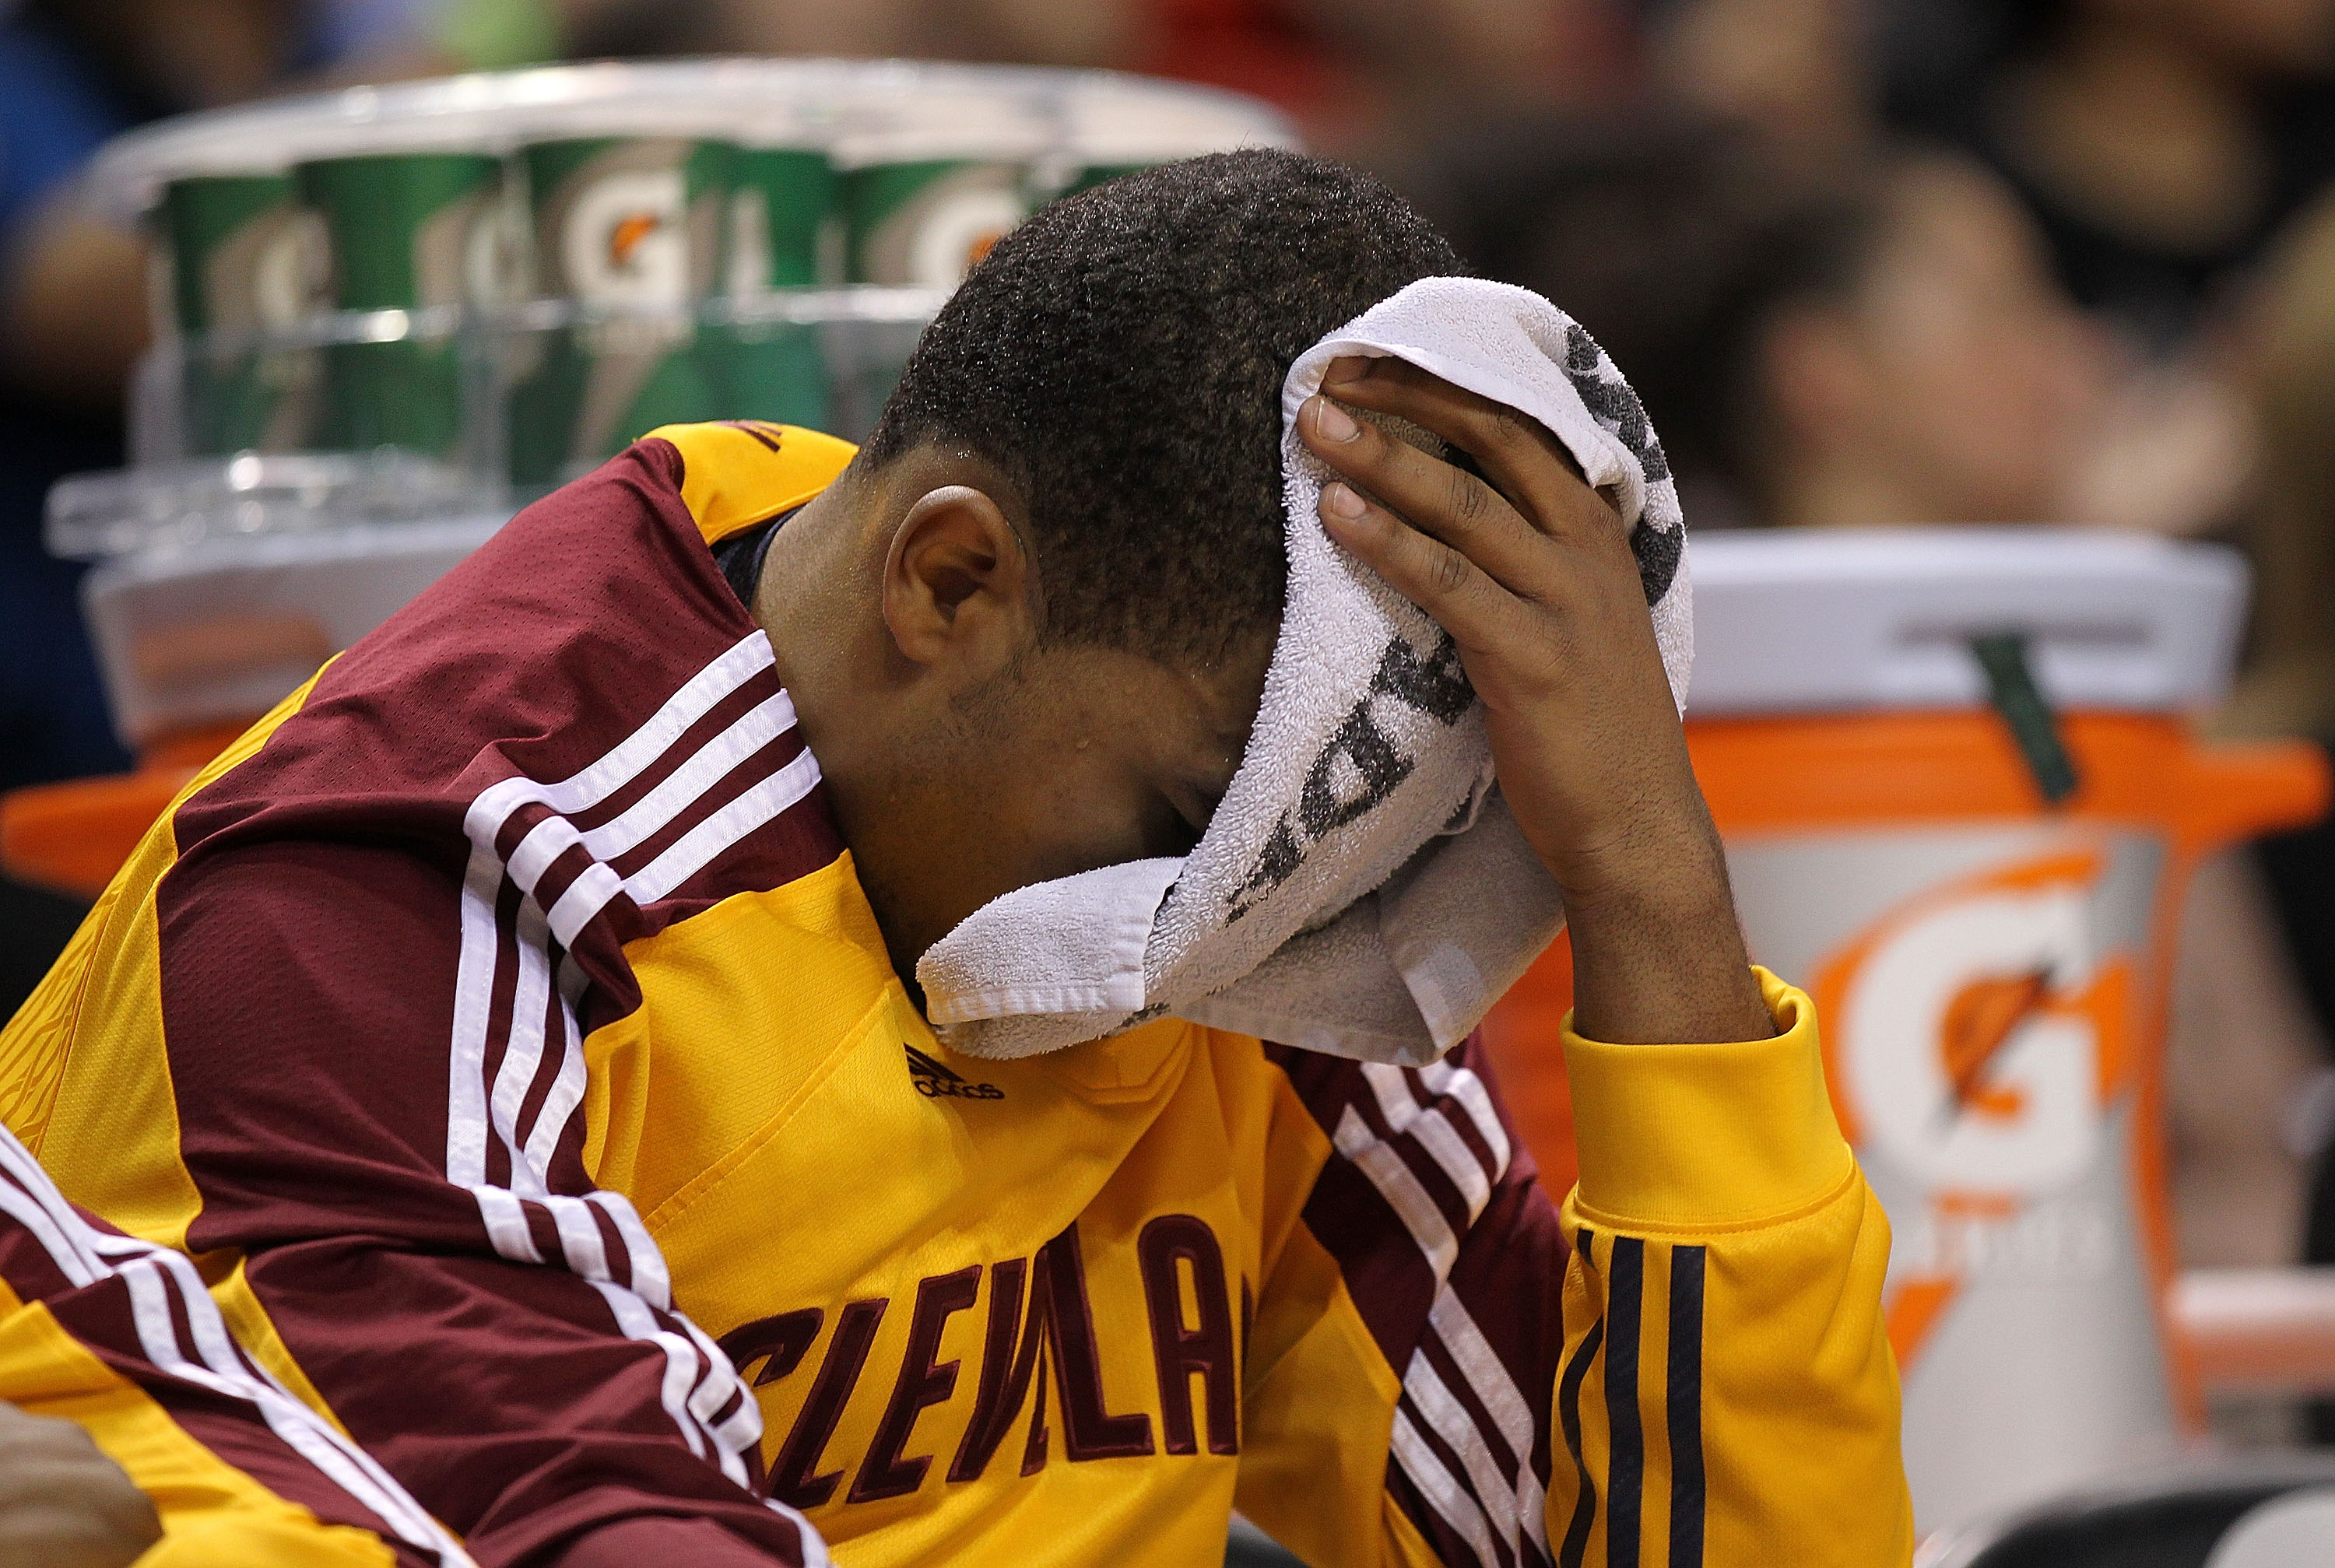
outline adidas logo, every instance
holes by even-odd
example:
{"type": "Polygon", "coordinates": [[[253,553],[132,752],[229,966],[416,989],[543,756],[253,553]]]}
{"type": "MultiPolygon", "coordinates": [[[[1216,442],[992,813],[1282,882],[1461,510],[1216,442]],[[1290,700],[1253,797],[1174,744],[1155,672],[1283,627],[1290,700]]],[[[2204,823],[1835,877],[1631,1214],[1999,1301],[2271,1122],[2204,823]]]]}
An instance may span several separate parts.
{"type": "Polygon", "coordinates": [[[1003,1091],[993,1084],[969,1082],[939,1062],[911,1046],[904,1044],[908,1070],[916,1090],[927,1098],[958,1098],[1001,1101],[1004,1097],[1003,1091]]]}

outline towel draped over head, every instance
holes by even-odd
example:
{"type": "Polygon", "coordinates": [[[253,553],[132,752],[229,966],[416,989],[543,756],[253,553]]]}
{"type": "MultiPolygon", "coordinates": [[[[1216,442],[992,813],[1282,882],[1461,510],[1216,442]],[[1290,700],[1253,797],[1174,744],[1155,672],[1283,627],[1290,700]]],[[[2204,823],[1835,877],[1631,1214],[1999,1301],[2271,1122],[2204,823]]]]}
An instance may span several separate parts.
{"type": "Polygon", "coordinates": [[[1391,354],[1536,421],[1566,446],[1591,485],[1615,496],[1631,537],[1669,681],[1682,711],[1692,651],[1690,592],[1677,489],[1637,398],[1588,333],[1537,294],[1484,280],[1437,276],[1412,284],[1309,348],[1287,373],[1282,407],[1288,595],[1256,721],[1229,789],[1189,855],[1117,865],[1014,890],[977,910],[925,954],[916,970],[933,1021],[953,1050],[998,1059],[1033,1055],[1107,1035],[1164,1014],[1344,1057],[1420,1066],[1459,1042],[1562,928],[1563,901],[1497,790],[1482,712],[1448,633],[1326,535],[1316,508],[1330,472],[1298,440],[1296,416],[1336,357],[1391,354]]]}

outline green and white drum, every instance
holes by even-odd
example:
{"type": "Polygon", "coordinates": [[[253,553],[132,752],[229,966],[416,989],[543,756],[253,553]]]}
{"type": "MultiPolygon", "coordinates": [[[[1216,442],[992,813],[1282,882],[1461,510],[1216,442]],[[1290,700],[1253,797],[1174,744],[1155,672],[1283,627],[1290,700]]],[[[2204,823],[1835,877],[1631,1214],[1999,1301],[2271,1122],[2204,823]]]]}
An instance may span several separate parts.
{"type": "Polygon", "coordinates": [[[1030,103],[1007,92],[978,93],[935,84],[882,106],[881,126],[847,137],[837,146],[848,230],[848,275],[853,283],[938,290],[951,290],[998,240],[1030,213],[1037,192],[1035,169],[1056,139],[1056,128],[1030,103]]]}
{"type": "Polygon", "coordinates": [[[411,312],[406,335],[389,341],[337,342],[326,346],[327,412],[320,445],[354,450],[390,445],[435,456],[452,456],[465,438],[464,365],[455,330],[466,314],[492,308],[511,299],[515,244],[500,158],[484,152],[433,151],[361,155],[306,161],[296,170],[299,189],[330,237],[332,303],[340,312],[411,312]]]}
{"type": "Polygon", "coordinates": [[[726,274],[732,297],[784,288],[834,286],[843,282],[840,181],[828,150],[818,146],[740,146],[733,153],[726,274]]]}
{"type": "Polygon", "coordinates": [[[788,293],[842,283],[844,231],[839,179],[828,150],[815,145],[742,146],[734,153],[725,273],[726,318],[706,336],[705,349],[714,364],[726,416],[813,426],[828,423],[831,389],[818,324],[795,318],[781,307],[788,293]]]}
{"type": "Polygon", "coordinates": [[[328,306],[328,245],[319,218],[300,202],[293,178],[279,172],[203,174],[167,184],[153,215],[170,312],[157,322],[187,354],[182,386],[185,448],[194,454],[226,454],[246,450],[285,450],[309,444],[318,421],[322,367],[315,351],[266,341],[299,328],[328,306]]]}
{"type": "Polygon", "coordinates": [[[672,136],[579,138],[538,141],[520,150],[533,220],[537,297],[568,301],[571,318],[534,343],[508,404],[511,479],[529,487],[562,482],[592,467],[655,425],[722,418],[725,410],[712,373],[696,343],[695,311],[720,276],[735,149],[726,142],[672,136]]]}
{"type": "Polygon", "coordinates": [[[942,290],[953,288],[1000,238],[1027,216],[1032,205],[1027,167],[1018,162],[952,158],[912,158],[864,165],[849,171],[847,181],[852,282],[942,290]]]}

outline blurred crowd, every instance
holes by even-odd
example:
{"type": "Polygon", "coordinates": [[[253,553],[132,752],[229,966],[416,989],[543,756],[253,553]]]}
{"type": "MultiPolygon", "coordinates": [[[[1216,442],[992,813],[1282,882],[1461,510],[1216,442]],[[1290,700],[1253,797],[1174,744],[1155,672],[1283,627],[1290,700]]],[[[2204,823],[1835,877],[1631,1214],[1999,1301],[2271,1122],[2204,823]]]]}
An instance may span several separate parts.
{"type": "MultiPolygon", "coordinates": [[[[1547,293],[1597,334],[1646,398],[1697,528],[2038,522],[2225,540],[2252,557],[2259,582],[2243,682],[2219,724],[2232,734],[2335,740],[2335,0],[0,0],[0,788],[123,768],[75,615],[73,570],[40,551],[41,497],[56,476],[120,462],[121,391],[146,338],[140,244],[81,205],[74,175],[106,136],[154,117],[325,85],[574,58],[727,53],[881,54],[1134,69],[1235,88],[1281,103],[1316,150],[1376,169],[1448,228],[1477,269],[1547,293]]],[[[2268,841],[2208,869],[2193,909],[2175,1025],[2173,1080],[2184,1256],[2196,1264],[2334,1260],[2335,832],[2321,828],[2268,841]]],[[[63,936],[77,912],[63,901],[10,888],[9,929],[63,936]]],[[[54,950],[37,936],[6,944],[0,1007],[12,1006],[54,950]]]]}

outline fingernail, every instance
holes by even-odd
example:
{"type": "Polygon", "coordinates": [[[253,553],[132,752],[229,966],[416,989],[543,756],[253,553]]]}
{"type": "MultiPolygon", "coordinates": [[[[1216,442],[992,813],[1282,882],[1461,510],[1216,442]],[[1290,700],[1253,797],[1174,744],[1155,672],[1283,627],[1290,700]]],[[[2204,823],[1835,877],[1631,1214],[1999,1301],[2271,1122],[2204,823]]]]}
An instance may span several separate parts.
{"type": "Polygon", "coordinates": [[[1360,432],[1359,423],[1338,405],[1327,399],[1320,399],[1316,412],[1316,430],[1330,441],[1343,442],[1353,440],[1360,432]]]}
{"type": "Polygon", "coordinates": [[[1356,491],[1343,483],[1332,482],[1323,489],[1320,504],[1325,512],[1350,520],[1361,518],[1368,508],[1365,501],[1356,491]]]}
{"type": "Polygon", "coordinates": [[[1325,368],[1325,382],[1346,382],[1364,379],[1370,375],[1374,363],[1371,356],[1345,356],[1334,360],[1325,368]]]}

